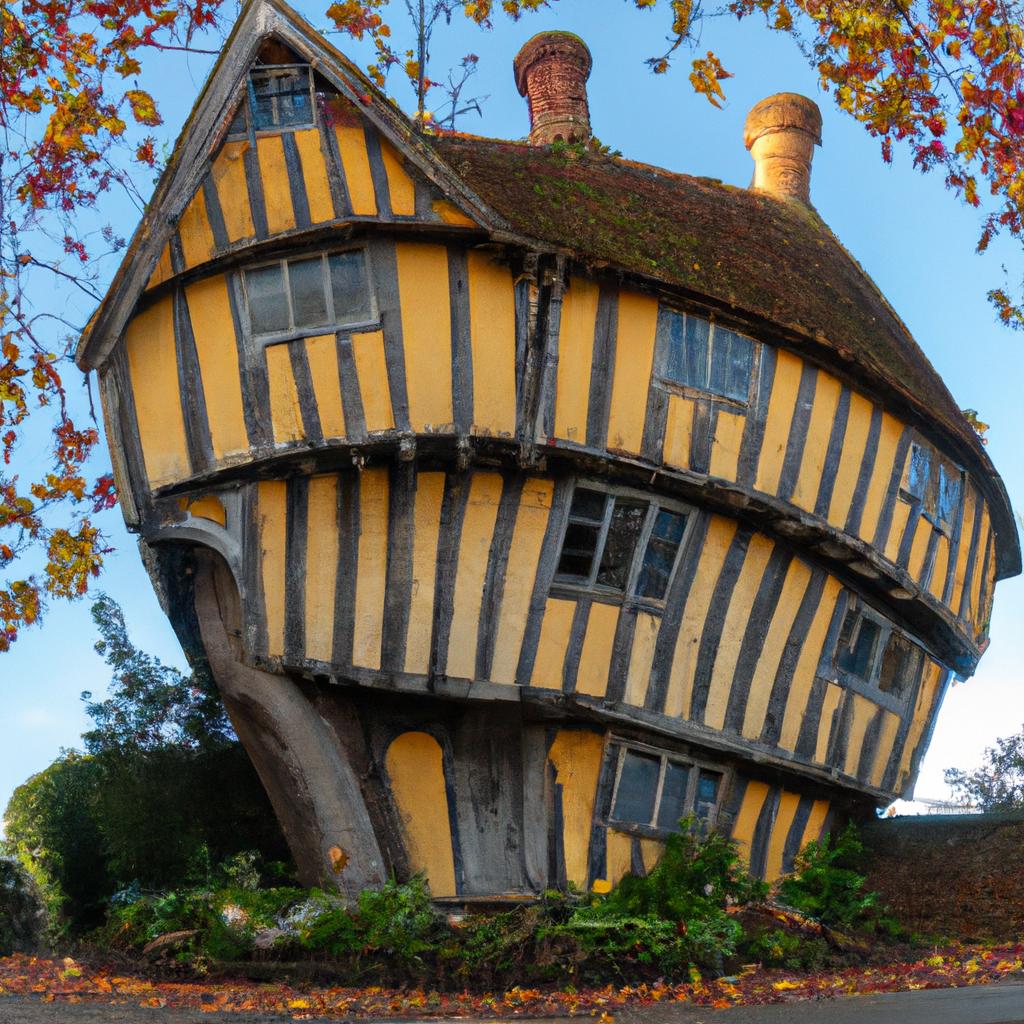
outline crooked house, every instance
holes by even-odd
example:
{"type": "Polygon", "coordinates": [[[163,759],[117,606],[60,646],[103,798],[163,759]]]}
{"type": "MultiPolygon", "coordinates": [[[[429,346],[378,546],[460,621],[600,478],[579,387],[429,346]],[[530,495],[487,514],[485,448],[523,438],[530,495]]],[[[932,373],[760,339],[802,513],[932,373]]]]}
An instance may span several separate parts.
{"type": "Polygon", "coordinates": [[[198,100],[112,286],[80,341],[78,365],[97,371],[122,512],[189,658],[210,670],[283,825],[304,881],[354,891],[424,871],[436,899],[465,903],[529,897],[552,885],[604,891],[627,872],[645,873],[684,814],[736,838],[753,871],[771,880],[790,869],[801,845],[910,791],[951,676],[969,677],[986,646],[995,581],[1020,572],[1020,552],[1007,495],[976,434],[894,310],[809,204],[810,165],[822,121],[813,101],[776,94],[751,110],[744,137],[755,167],[749,189],[666,171],[589,148],[588,48],[570,33],[545,32],[525,44],[513,68],[532,120],[526,141],[421,133],[354,66],[280,0],[249,0],[198,100]]]}

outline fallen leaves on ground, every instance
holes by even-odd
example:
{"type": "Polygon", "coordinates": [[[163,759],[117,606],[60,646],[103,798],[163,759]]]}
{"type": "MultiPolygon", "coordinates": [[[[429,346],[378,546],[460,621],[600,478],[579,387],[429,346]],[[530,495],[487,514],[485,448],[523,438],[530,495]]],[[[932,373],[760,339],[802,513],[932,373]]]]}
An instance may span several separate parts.
{"type": "Polygon", "coordinates": [[[213,1012],[278,1012],[302,1021],[335,1016],[424,1018],[462,1016],[467,1017],[592,1016],[608,1024],[619,1007],[674,1001],[721,1008],[871,993],[968,986],[993,982],[1024,970],[1024,942],[993,947],[957,945],[934,950],[917,961],[802,975],[752,966],[733,977],[704,981],[698,976],[684,984],[549,990],[517,987],[503,993],[477,994],[379,988],[297,987],[282,983],[257,983],[241,979],[182,982],[151,980],[140,974],[119,974],[75,960],[32,957],[22,954],[0,959],[0,995],[39,995],[43,1001],[131,1003],[147,1007],[170,1007],[213,1012]]]}

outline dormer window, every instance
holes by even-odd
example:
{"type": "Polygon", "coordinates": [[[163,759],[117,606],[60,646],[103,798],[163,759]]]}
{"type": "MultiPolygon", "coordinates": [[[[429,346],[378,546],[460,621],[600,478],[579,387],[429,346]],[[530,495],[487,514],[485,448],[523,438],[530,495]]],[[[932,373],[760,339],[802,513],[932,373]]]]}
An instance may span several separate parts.
{"type": "Polygon", "coordinates": [[[748,403],[755,356],[755,343],[750,339],[727,328],[691,314],[668,311],[669,342],[663,378],[670,383],[720,396],[744,404],[748,403]]]}
{"type": "Polygon", "coordinates": [[[375,322],[375,315],[364,250],[349,250],[281,260],[244,270],[242,274],[251,336],[265,343],[321,332],[350,328],[375,322]]]}
{"type": "Polygon", "coordinates": [[[253,132],[271,132],[316,126],[313,76],[309,64],[283,64],[279,65],[260,65],[250,72],[247,87],[246,100],[239,106],[228,132],[229,139],[248,136],[251,127],[253,132]]]}

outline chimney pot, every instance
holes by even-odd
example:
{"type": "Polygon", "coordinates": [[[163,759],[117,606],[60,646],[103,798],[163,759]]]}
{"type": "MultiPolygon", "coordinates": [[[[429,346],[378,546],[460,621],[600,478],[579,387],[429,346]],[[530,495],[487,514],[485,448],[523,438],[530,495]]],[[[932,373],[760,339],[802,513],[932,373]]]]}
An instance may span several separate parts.
{"type": "Polygon", "coordinates": [[[532,145],[546,145],[558,140],[569,142],[587,141],[591,134],[586,84],[592,65],[591,55],[585,43],[576,35],[562,31],[550,31],[536,35],[524,44],[513,62],[517,89],[528,101],[531,126],[529,141],[532,145]]]}
{"type": "Polygon", "coordinates": [[[751,188],[761,190],[780,198],[796,199],[810,205],[810,177],[814,146],[821,144],[821,115],[817,104],[809,98],[793,93],[779,93],[760,101],[749,111],[744,132],[744,143],[756,163],[751,188]]]}

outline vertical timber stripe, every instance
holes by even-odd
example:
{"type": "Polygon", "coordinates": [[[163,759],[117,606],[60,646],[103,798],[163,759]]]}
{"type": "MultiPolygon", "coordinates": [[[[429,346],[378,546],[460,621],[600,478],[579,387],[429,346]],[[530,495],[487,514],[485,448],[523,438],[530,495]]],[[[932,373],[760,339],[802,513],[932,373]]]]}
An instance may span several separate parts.
{"type": "Polygon", "coordinates": [[[637,613],[634,607],[624,605],[619,612],[613,638],[609,659],[605,668],[606,684],[604,688],[606,700],[613,702],[622,701],[624,697],[636,623],[637,613]]]}
{"type": "Polygon", "coordinates": [[[551,510],[546,524],[547,528],[541,548],[515,673],[515,681],[521,685],[528,685],[532,676],[547,598],[557,563],[557,557],[568,513],[572,484],[570,479],[562,478],[555,485],[551,501],[551,510]]]}
{"type": "Polygon", "coordinates": [[[960,617],[968,622],[975,613],[970,604],[971,590],[971,582],[973,578],[983,520],[984,506],[980,496],[974,495],[974,513],[969,544],[966,549],[968,553],[964,570],[963,582],[957,584],[961,587],[959,608],[955,609],[960,617]]]}
{"type": "MultiPolygon", "coordinates": [[[[858,537],[861,533],[861,524],[878,449],[882,426],[883,413],[880,406],[873,405],[867,437],[860,460],[860,466],[848,511],[845,514],[845,529],[849,533],[858,537]]],[[[838,495],[829,514],[835,517],[834,525],[839,525],[844,511],[838,505],[838,495]]],[[[867,400],[855,394],[853,404],[859,406],[867,400]]],[[[851,425],[861,421],[863,416],[855,416],[851,425]]],[[[855,455],[857,450],[851,446],[846,446],[855,455]]]]}
{"type": "Polygon", "coordinates": [[[214,244],[217,250],[223,250],[229,245],[229,239],[226,226],[221,208],[219,195],[211,175],[207,174],[203,181],[202,190],[208,224],[213,237],[214,244]]]}
{"type": "Polygon", "coordinates": [[[713,429],[713,406],[711,400],[706,397],[701,397],[694,402],[693,420],[690,441],[689,467],[696,472],[705,473],[709,470],[713,429]]]}
{"type": "Polygon", "coordinates": [[[752,487],[756,476],[768,415],[770,400],[775,379],[776,349],[762,344],[758,349],[760,357],[758,363],[756,389],[752,405],[746,417],[737,469],[737,482],[747,487],[752,487]]]}
{"type": "Polygon", "coordinates": [[[781,793],[779,787],[773,786],[768,794],[762,806],[750,844],[750,873],[758,878],[766,878],[766,873],[769,844],[775,819],[778,812],[781,793]]]}
{"type": "Polygon", "coordinates": [[[287,664],[301,664],[304,655],[305,611],[307,554],[309,477],[294,477],[287,483],[287,521],[285,541],[285,563],[286,567],[285,588],[284,659],[287,664]]]}
{"type": "Polygon", "coordinates": [[[449,473],[446,477],[444,496],[442,500],[435,586],[433,626],[431,642],[430,669],[431,675],[444,675],[446,670],[454,609],[454,586],[458,565],[462,529],[470,491],[471,477],[464,473],[449,473]]]}
{"type": "Polygon", "coordinates": [[[677,642],[685,608],[697,571],[710,521],[710,515],[695,512],[685,541],[686,549],[676,568],[668,591],[644,705],[649,711],[664,712],[672,661],[672,656],[677,642]]]}
{"type": "Polygon", "coordinates": [[[211,173],[216,186],[228,238],[233,242],[252,238],[256,233],[251,203],[247,169],[247,153],[256,157],[248,141],[227,142],[213,162],[211,173]]]}
{"type": "Polygon", "coordinates": [[[607,443],[610,400],[610,380],[609,367],[615,366],[616,350],[616,328],[618,320],[618,290],[606,284],[601,286],[598,301],[591,367],[589,395],[587,406],[586,445],[596,448],[605,448],[607,443]]]}
{"type": "MultiPolygon", "coordinates": [[[[774,549],[774,544],[763,535],[755,533],[750,539],[742,568],[732,592],[721,607],[723,613],[722,626],[715,654],[704,715],[704,724],[720,730],[724,727],[728,700],[735,676],[737,662],[741,651],[745,629],[750,620],[752,606],[774,549]]],[[[714,623],[718,607],[713,604],[709,624],[714,623]]]]}
{"type": "Polygon", "coordinates": [[[314,441],[321,441],[324,435],[321,426],[310,366],[308,361],[305,342],[301,339],[287,344],[288,352],[296,388],[305,438],[314,441]]]}
{"type": "MultiPolygon", "coordinates": [[[[762,647],[755,654],[756,662],[753,669],[739,730],[746,739],[758,740],[765,728],[778,674],[784,658],[790,651],[794,628],[812,578],[812,571],[803,561],[794,558],[789,563],[762,647]]],[[[798,649],[810,619],[792,645],[798,649]]]]}
{"type": "Polygon", "coordinates": [[[287,485],[280,481],[261,481],[258,486],[259,494],[259,544],[262,551],[262,569],[261,578],[267,634],[267,656],[278,657],[284,653],[285,629],[286,527],[287,485]]]}
{"type": "Polygon", "coordinates": [[[357,472],[349,472],[339,475],[338,498],[338,532],[340,538],[336,579],[335,603],[336,613],[333,646],[333,661],[344,667],[353,663],[354,643],[354,622],[356,603],[356,585],[359,557],[359,538],[361,515],[360,479],[357,472]]]}
{"type": "Polygon", "coordinates": [[[284,158],[295,224],[298,229],[308,229],[312,223],[310,207],[303,170],[303,165],[296,139],[296,133],[282,133],[282,140],[284,151],[284,158]]]}
{"type": "Polygon", "coordinates": [[[387,564],[381,666],[384,670],[399,672],[405,668],[409,616],[413,590],[413,563],[416,486],[416,470],[412,462],[397,462],[392,466],[389,493],[387,564]]]}
{"type": "Polygon", "coordinates": [[[588,595],[582,595],[577,599],[563,665],[562,686],[563,693],[572,694],[575,689],[579,666],[591,608],[593,603],[592,598],[588,595]]]}
{"type": "Polygon", "coordinates": [[[477,472],[472,475],[461,528],[457,567],[451,586],[453,594],[453,611],[445,674],[457,678],[474,678],[484,586],[503,485],[502,476],[493,472],[477,472]]]}
{"type": "Polygon", "coordinates": [[[912,437],[910,429],[905,427],[896,448],[890,476],[873,542],[876,548],[886,548],[893,517],[894,510],[899,497],[900,484],[904,476],[906,463],[912,437]]]}
{"type": "Polygon", "coordinates": [[[768,797],[770,788],[767,784],[759,781],[749,780],[745,786],[740,806],[735,818],[731,836],[738,845],[742,856],[749,866],[751,859],[751,849],[757,824],[768,797]]]}
{"type": "Polygon", "coordinates": [[[555,436],[582,444],[587,440],[587,411],[594,354],[594,338],[597,321],[599,286],[585,278],[572,278],[562,299],[561,318],[558,334],[558,369],[555,391],[555,436]]]}
{"type": "Polygon", "coordinates": [[[773,881],[782,874],[785,855],[785,846],[801,801],[799,795],[783,790],[779,795],[777,808],[767,849],[764,877],[769,881],[773,881]]]}
{"type": "Polygon", "coordinates": [[[753,532],[750,528],[742,527],[736,532],[723,563],[715,585],[707,617],[702,630],[693,682],[689,715],[692,720],[703,722],[713,677],[714,667],[731,596],[742,571],[753,532]]]}
{"type": "MultiPolygon", "coordinates": [[[[318,129],[296,131],[287,136],[294,141],[295,155],[302,180],[302,193],[306,206],[306,214],[310,225],[326,222],[344,215],[335,209],[334,197],[335,190],[324,149],[324,142],[329,137],[318,129]]],[[[298,190],[293,191],[293,202],[298,220],[302,212],[297,198],[298,190]]],[[[286,156],[289,144],[286,140],[286,156]]]]}
{"type": "Polygon", "coordinates": [[[351,336],[339,333],[335,338],[338,384],[341,396],[346,432],[348,438],[361,439],[365,438],[367,433],[366,420],[359,383],[359,377],[353,349],[353,344],[351,336]]]}
{"type": "Polygon", "coordinates": [[[694,584],[689,591],[673,655],[665,703],[665,714],[669,716],[696,717],[691,710],[694,681],[701,651],[701,638],[716,589],[716,583],[724,571],[723,567],[737,535],[738,523],[726,517],[713,516],[710,521],[696,571],[694,584]]]}
{"type": "Polygon", "coordinates": [[[246,147],[243,153],[245,180],[253,226],[256,238],[262,240],[268,237],[269,232],[257,151],[251,147],[246,147]]]}
{"type": "Polygon", "coordinates": [[[496,638],[489,677],[497,682],[514,683],[528,620],[543,544],[547,534],[555,487],[551,481],[538,478],[528,478],[524,483],[516,515],[506,569],[501,580],[502,588],[496,638]]]}
{"type": "Polygon", "coordinates": [[[182,404],[186,443],[192,472],[197,473],[209,468],[213,461],[213,449],[203,381],[188,307],[182,288],[176,288],[173,294],[174,331],[177,355],[179,397],[182,404]]]}
{"type": "Polygon", "coordinates": [[[517,474],[504,477],[491,546],[488,553],[483,589],[476,654],[475,679],[489,679],[491,675],[501,606],[506,578],[509,570],[509,558],[517,516],[523,495],[524,478],[517,474]]]}
{"type": "Polygon", "coordinates": [[[896,458],[898,445],[905,429],[903,425],[888,413],[883,412],[877,444],[871,454],[873,458],[873,466],[866,496],[858,534],[862,539],[872,542],[877,530],[881,513],[887,494],[887,490],[896,458]]]}
{"type": "Polygon", "coordinates": [[[813,511],[820,517],[828,518],[841,464],[852,398],[850,389],[844,386],[841,390],[834,418],[817,495],[813,511]]]}
{"type": "Polygon", "coordinates": [[[787,501],[793,498],[805,447],[809,440],[809,431],[814,405],[819,373],[810,363],[803,363],[785,451],[776,491],[777,496],[787,501]]]}
{"type": "Polygon", "coordinates": [[[792,557],[790,553],[776,546],[772,552],[760,581],[755,598],[749,608],[747,624],[736,660],[736,666],[728,695],[728,700],[724,720],[724,729],[737,733],[742,730],[755,669],[760,655],[763,650],[782,591],[792,557]]]}
{"type": "Polygon", "coordinates": [[[414,503],[414,537],[412,559],[412,584],[405,651],[405,671],[425,675],[430,672],[430,655],[437,570],[441,512],[445,489],[445,474],[441,472],[423,472],[415,474],[416,489],[414,503]]]}
{"type": "Polygon", "coordinates": [[[967,497],[968,487],[961,477],[961,494],[951,535],[947,570],[940,599],[942,603],[948,606],[956,613],[956,609],[952,607],[957,568],[959,560],[961,546],[965,540],[963,535],[966,516],[967,497]]]}
{"type": "MultiPolygon", "coordinates": [[[[522,278],[516,281],[514,288],[515,334],[515,387],[517,416],[516,425],[516,438],[533,440],[535,427],[525,401],[525,380],[531,331],[531,280],[522,278]]],[[[553,317],[556,310],[549,314],[553,317]]]]}
{"type": "Polygon", "coordinates": [[[305,625],[304,646],[306,658],[330,663],[333,653],[333,641],[336,579],[339,547],[338,520],[338,477],[331,475],[313,477],[309,483],[306,545],[305,606],[305,625]]]}
{"type": "Polygon", "coordinates": [[[246,625],[248,631],[255,635],[255,647],[258,652],[266,653],[269,646],[268,626],[266,612],[266,602],[263,584],[263,573],[262,544],[263,534],[260,501],[260,484],[253,483],[244,487],[242,492],[243,510],[242,528],[243,572],[245,588],[251,599],[246,603],[249,608],[246,625]]]}
{"type": "Polygon", "coordinates": [[[389,479],[387,469],[375,468],[362,471],[359,476],[360,510],[358,534],[358,564],[356,576],[352,664],[378,670],[381,666],[388,544],[389,479]]]}
{"type": "Polygon", "coordinates": [[[883,733],[883,729],[888,713],[882,708],[876,707],[865,732],[854,774],[862,782],[869,784],[883,733]]]}
{"type": "Polygon", "coordinates": [[[338,219],[342,219],[354,212],[348,189],[339,146],[339,137],[332,128],[325,126],[319,130],[321,149],[324,155],[334,217],[338,219]]]}
{"type": "Polygon", "coordinates": [[[790,429],[802,382],[803,362],[797,356],[779,349],[775,355],[775,369],[761,445],[759,450],[756,477],[753,485],[756,490],[771,494],[778,493],[781,474],[791,433],[790,429]]]}
{"type": "Polygon", "coordinates": [[[231,272],[228,276],[228,294],[241,372],[241,388],[245,421],[250,444],[253,448],[260,449],[273,444],[270,419],[270,392],[265,359],[262,346],[255,351],[246,342],[241,319],[246,315],[240,274],[231,272]]]}
{"type": "Polygon", "coordinates": [[[789,874],[794,870],[796,858],[804,844],[804,837],[815,801],[811,797],[801,796],[791,824],[786,837],[782,853],[781,874],[789,874]]]}
{"type": "MultiPolygon", "coordinates": [[[[816,620],[826,581],[826,574],[820,570],[814,570],[811,574],[789,633],[774,676],[763,725],[760,731],[760,741],[774,747],[779,744],[793,678],[803,653],[804,644],[812,635],[812,623],[816,620]]],[[[827,627],[828,619],[823,616],[824,626],[827,627]]]]}
{"type": "Polygon", "coordinates": [[[612,366],[607,445],[613,449],[639,454],[642,446],[645,416],[651,382],[658,315],[658,303],[655,298],[622,290],[618,302],[615,351],[616,359],[612,366]]]}
{"type": "Polygon", "coordinates": [[[824,834],[829,813],[829,800],[819,799],[814,801],[802,839],[800,844],[801,848],[810,842],[820,840],[824,834]]]}
{"type": "Polygon", "coordinates": [[[373,275],[378,287],[378,299],[384,339],[385,358],[393,421],[400,431],[411,430],[402,322],[402,308],[399,291],[399,277],[395,243],[378,241],[371,245],[370,251],[373,275]]]}
{"type": "Polygon", "coordinates": [[[182,272],[186,267],[186,263],[182,247],[182,241],[180,229],[172,233],[168,246],[169,256],[173,273],[177,274],[182,272]]]}
{"type": "Polygon", "coordinates": [[[454,422],[459,433],[469,433],[473,420],[474,399],[473,390],[473,353],[470,332],[470,317],[467,256],[465,250],[453,247],[447,249],[451,342],[451,381],[454,422]]]}
{"type": "Polygon", "coordinates": [[[381,149],[381,139],[376,129],[366,124],[363,130],[365,149],[379,218],[391,220],[392,214],[391,202],[387,176],[381,149]]]}
{"type": "MultiPolygon", "coordinates": [[[[818,371],[811,413],[807,425],[795,483],[790,499],[797,506],[809,512],[814,510],[825,470],[829,445],[836,427],[838,404],[843,390],[839,380],[824,371],[818,371]]],[[[794,429],[798,426],[794,418],[794,429]]]]}
{"type": "MultiPolygon", "coordinates": [[[[650,462],[659,462],[664,444],[668,406],[668,395],[664,388],[652,383],[648,393],[648,398],[644,418],[643,436],[640,455],[650,462]]],[[[656,379],[664,378],[671,344],[671,325],[673,321],[673,312],[664,307],[660,307],[656,326],[653,363],[653,374],[656,379]]]]}

